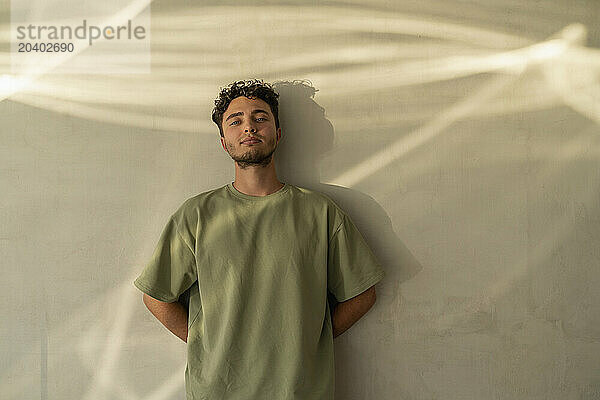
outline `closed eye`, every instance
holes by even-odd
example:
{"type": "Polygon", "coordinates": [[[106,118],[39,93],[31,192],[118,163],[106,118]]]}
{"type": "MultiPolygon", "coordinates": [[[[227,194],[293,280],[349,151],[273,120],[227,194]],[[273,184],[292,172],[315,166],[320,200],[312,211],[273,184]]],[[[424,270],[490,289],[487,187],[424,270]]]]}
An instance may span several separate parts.
{"type": "MultiPolygon", "coordinates": [[[[263,117],[258,117],[257,119],[256,117],[256,121],[263,122],[268,120],[267,118],[263,117]]],[[[238,120],[236,120],[232,122],[228,125],[232,126],[237,124],[241,122],[238,120]]]]}

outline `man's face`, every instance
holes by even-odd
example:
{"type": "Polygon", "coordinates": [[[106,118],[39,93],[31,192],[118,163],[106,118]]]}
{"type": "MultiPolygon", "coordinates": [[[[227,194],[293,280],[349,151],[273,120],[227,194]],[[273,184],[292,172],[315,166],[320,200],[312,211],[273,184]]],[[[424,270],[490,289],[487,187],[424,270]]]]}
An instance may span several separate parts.
{"type": "Polygon", "coordinates": [[[275,120],[269,105],[264,101],[258,98],[252,99],[242,96],[232,100],[223,116],[222,128],[224,137],[220,139],[223,147],[231,157],[242,169],[251,166],[264,166],[268,165],[276,148],[281,135],[281,128],[276,128],[275,120]],[[258,142],[243,142],[250,138],[258,139],[258,142]]]}

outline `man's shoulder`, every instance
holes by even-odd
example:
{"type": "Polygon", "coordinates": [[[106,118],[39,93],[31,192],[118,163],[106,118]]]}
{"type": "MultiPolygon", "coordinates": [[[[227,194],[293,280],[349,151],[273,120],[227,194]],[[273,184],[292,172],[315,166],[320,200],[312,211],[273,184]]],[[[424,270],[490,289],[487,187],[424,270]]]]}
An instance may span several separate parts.
{"type": "Polygon", "coordinates": [[[219,202],[214,200],[223,197],[224,191],[226,190],[226,186],[222,186],[217,188],[211,189],[186,198],[175,211],[172,216],[178,221],[188,221],[197,220],[198,216],[202,209],[211,207],[211,204],[218,204],[219,202]]]}
{"type": "Polygon", "coordinates": [[[335,202],[331,196],[323,192],[318,190],[300,186],[292,185],[292,191],[296,193],[296,198],[299,198],[304,201],[309,201],[315,204],[323,207],[327,207],[330,211],[343,213],[343,211],[337,202],[335,202]]]}
{"type": "Polygon", "coordinates": [[[202,192],[187,198],[182,204],[180,208],[193,207],[215,198],[218,197],[222,197],[227,189],[227,185],[219,187],[202,192]]]}
{"type": "Polygon", "coordinates": [[[302,186],[291,184],[291,191],[296,197],[300,197],[309,200],[328,202],[330,201],[329,197],[323,193],[314,189],[309,188],[302,186]]]}

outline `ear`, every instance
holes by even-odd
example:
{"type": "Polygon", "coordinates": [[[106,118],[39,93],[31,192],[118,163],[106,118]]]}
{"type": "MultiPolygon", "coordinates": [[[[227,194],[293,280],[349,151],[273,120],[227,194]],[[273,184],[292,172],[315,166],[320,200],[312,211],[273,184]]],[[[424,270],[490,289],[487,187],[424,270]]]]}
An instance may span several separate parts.
{"type": "Polygon", "coordinates": [[[279,142],[279,139],[280,141],[282,134],[282,130],[280,126],[279,128],[277,128],[276,132],[277,142],[279,142]]]}
{"type": "Polygon", "coordinates": [[[220,139],[222,146],[222,148],[226,151],[227,151],[224,139],[221,135],[220,137],[220,139]]]}

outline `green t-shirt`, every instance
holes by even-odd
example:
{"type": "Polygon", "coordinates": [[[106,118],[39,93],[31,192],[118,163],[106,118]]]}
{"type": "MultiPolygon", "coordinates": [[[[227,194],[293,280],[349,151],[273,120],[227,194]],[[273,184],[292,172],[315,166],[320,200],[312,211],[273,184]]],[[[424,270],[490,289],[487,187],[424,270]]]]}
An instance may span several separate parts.
{"type": "Polygon", "coordinates": [[[289,184],[266,196],[250,196],[239,191],[230,183],[224,186],[187,199],[170,218],[162,233],[152,258],[134,284],[138,289],[161,301],[174,302],[187,292],[188,313],[187,365],[185,375],[187,399],[204,400],[334,400],[334,349],[328,292],[340,303],[365,291],[384,277],[384,271],[348,215],[326,195],[289,184]]]}

